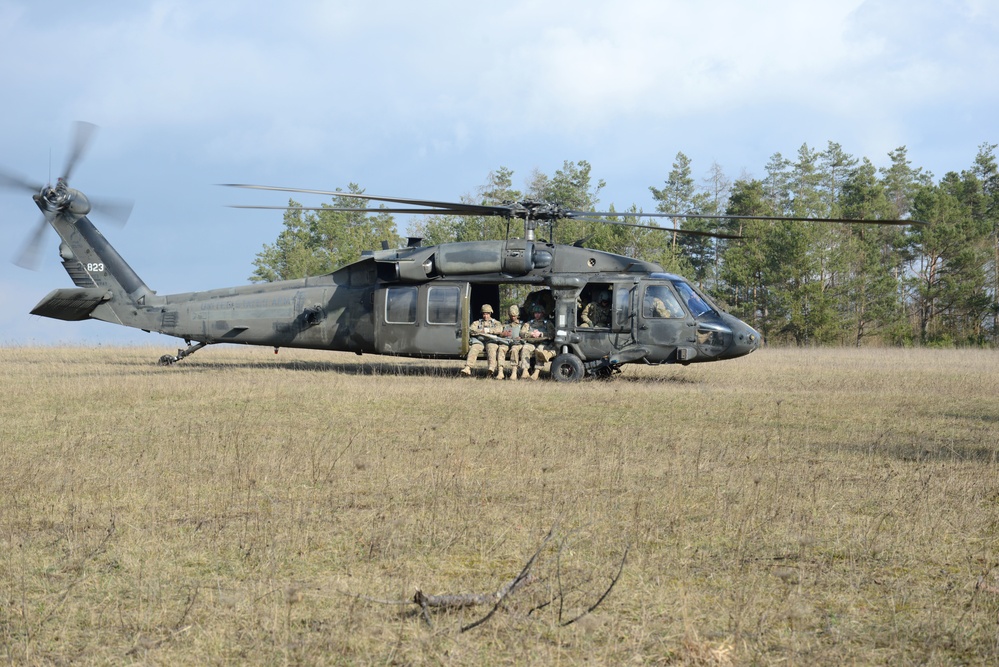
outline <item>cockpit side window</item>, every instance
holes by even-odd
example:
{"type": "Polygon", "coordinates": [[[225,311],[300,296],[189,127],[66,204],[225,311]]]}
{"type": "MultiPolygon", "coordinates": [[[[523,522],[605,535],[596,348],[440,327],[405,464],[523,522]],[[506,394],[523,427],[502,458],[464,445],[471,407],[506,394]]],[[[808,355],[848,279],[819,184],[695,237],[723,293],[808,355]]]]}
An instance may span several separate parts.
{"type": "Polygon", "coordinates": [[[675,295],[666,285],[650,285],[646,288],[643,303],[643,318],[684,318],[684,313],[675,295]]]}

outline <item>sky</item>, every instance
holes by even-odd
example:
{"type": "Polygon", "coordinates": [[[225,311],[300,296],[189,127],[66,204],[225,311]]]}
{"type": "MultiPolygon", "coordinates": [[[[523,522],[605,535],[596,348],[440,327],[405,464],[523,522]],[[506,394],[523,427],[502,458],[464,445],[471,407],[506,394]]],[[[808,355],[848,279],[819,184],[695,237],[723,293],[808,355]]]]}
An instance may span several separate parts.
{"type": "MultiPolygon", "coordinates": [[[[847,153],[887,167],[889,151],[905,145],[911,163],[939,177],[970,168],[982,143],[999,144],[999,3],[989,0],[541,0],[476,3],[441,0],[286,0],[280,3],[249,3],[244,0],[103,2],[0,1],[0,169],[38,182],[55,181],[65,164],[74,120],[89,121],[100,128],[70,183],[91,197],[129,198],[135,205],[127,226],[116,227],[95,212],[90,218],[150,287],[163,294],[247,284],[256,254],[282,231],[282,212],[229,209],[230,204],[285,205],[286,194],[218,188],[218,183],[249,183],[327,190],[358,184],[370,194],[453,201],[474,193],[497,168],[508,168],[521,191],[535,170],[551,175],[567,161],[589,161],[593,178],[605,180],[599,207],[655,209],[649,186],[661,187],[680,151],[690,159],[694,179],[705,180],[716,163],[729,179],[761,176],[774,153],[793,159],[802,145],[821,151],[834,141],[847,153]]],[[[58,260],[58,237],[49,230],[37,272],[11,263],[41,215],[27,191],[0,190],[0,227],[8,257],[0,260],[0,346],[138,344],[175,348],[179,340],[96,322],[69,323],[28,315],[49,290],[73,286],[58,260]]],[[[329,201],[297,195],[306,206],[329,201]]]]}

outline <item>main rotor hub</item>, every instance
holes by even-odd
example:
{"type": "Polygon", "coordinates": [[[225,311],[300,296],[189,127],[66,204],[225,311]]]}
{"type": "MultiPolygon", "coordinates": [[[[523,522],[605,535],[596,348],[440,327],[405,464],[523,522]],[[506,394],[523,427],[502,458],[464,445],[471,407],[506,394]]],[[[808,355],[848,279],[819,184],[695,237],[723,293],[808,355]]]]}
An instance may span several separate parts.
{"type": "Polygon", "coordinates": [[[568,217],[568,212],[559,205],[548,202],[533,200],[525,200],[518,202],[509,202],[505,205],[509,207],[510,216],[538,221],[550,221],[568,217]]]}
{"type": "Polygon", "coordinates": [[[547,222],[552,223],[557,220],[568,217],[570,213],[557,204],[535,200],[524,200],[517,202],[507,202],[503,204],[508,212],[508,217],[520,218],[524,220],[525,232],[524,238],[531,241],[535,240],[535,231],[538,222],[547,222]]]}

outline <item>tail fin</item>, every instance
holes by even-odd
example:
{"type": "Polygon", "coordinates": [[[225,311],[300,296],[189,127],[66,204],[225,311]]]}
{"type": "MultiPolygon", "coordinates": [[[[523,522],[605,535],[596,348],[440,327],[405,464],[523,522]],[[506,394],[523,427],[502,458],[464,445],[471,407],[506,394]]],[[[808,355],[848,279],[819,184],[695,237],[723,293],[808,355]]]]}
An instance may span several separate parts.
{"type": "Polygon", "coordinates": [[[85,215],[69,225],[63,216],[58,216],[53,224],[63,241],[60,252],[65,268],[78,287],[98,287],[117,290],[133,299],[142,293],[149,293],[148,287],[85,215]]]}
{"type": "Polygon", "coordinates": [[[142,326],[136,309],[151,304],[147,303],[154,294],[86,216],[77,217],[63,211],[45,216],[61,238],[60,252],[64,267],[78,289],[54,290],[32,310],[33,314],[67,320],[93,318],[127,326],[142,326]]]}

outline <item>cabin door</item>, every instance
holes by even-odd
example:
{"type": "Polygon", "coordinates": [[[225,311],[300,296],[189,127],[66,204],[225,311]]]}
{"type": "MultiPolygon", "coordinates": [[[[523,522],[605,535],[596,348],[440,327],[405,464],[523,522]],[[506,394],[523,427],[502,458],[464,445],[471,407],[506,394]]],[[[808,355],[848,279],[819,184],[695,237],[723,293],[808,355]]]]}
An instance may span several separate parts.
{"type": "Polygon", "coordinates": [[[381,354],[423,357],[461,357],[464,331],[467,326],[468,283],[435,282],[430,284],[389,286],[375,291],[375,341],[376,352],[381,354]]]}

